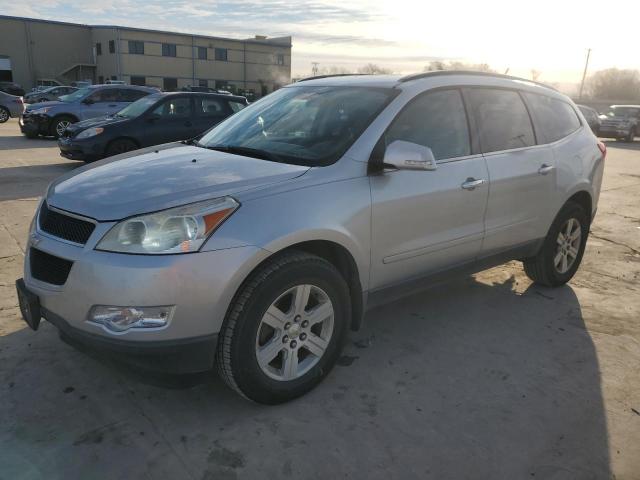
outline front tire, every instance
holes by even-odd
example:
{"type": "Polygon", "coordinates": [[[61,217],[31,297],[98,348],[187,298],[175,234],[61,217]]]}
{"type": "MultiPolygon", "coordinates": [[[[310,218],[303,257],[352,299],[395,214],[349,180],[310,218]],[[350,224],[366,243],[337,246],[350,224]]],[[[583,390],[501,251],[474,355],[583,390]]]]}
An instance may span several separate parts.
{"type": "Polygon", "coordinates": [[[69,116],[63,116],[65,115],[54,118],[50,128],[50,135],[57,139],[61,137],[66,129],[70,124],[75,122],[75,119],[69,116]]]}
{"type": "Polygon", "coordinates": [[[589,216],[579,204],[569,201],[564,206],[558,214],[551,226],[540,250],[536,256],[523,260],[525,273],[535,283],[551,287],[555,287],[565,284],[574,276],[580,264],[585,248],[590,226],[589,216]]]}
{"type": "Polygon", "coordinates": [[[4,107],[1,107],[0,105],[0,124],[8,121],[10,117],[10,113],[9,110],[4,107]]]}
{"type": "Polygon", "coordinates": [[[315,387],[332,369],[340,353],[346,337],[351,311],[349,289],[344,279],[332,264],[319,257],[302,252],[293,251],[279,255],[268,261],[249,277],[234,298],[220,332],[216,360],[219,374],[230,387],[246,398],[262,404],[276,404],[288,401],[302,395],[315,387]]]}

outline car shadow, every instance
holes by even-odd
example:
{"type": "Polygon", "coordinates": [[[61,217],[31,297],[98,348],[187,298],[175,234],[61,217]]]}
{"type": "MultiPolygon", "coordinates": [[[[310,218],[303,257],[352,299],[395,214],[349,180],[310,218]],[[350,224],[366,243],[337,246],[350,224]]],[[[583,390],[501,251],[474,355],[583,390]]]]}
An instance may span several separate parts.
{"type": "Polygon", "coordinates": [[[81,162],[70,162],[65,163],[47,164],[11,167],[0,168],[0,201],[30,198],[43,195],[48,184],[53,180],[53,179],[85,164],[81,162]]]}
{"type": "Polygon", "coordinates": [[[548,289],[531,285],[525,288],[507,274],[492,283],[468,277],[369,311],[362,330],[352,335],[334,371],[313,391],[297,400],[272,408],[243,401],[212,374],[178,383],[129,372],[85,355],[58,340],[55,328],[45,321],[37,334],[25,329],[0,337],[2,383],[0,387],[0,450],[4,454],[3,472],[9,478],[205,478],[437,478],[609,478],[609,451],[598,361],[576,294],[570,286],[548,289]],[[309,462],[309,455],[322,457],[309,462]]]}
{"type": "Polygon", "coordinates": [[[44,137],[28,138],[22,135],[18,136],[0,136],[0,151],[7,150],[32,149],[41,148],[49,148],[57,146],[57,141],[52,137],[44,137]]]}
{"type": "Polygon", "coordinates": [[[640,141],[636,140],[635,142],[625,142],[609,139],[601,139],[607,148],[627,150],[640,150],[640,141]]]}

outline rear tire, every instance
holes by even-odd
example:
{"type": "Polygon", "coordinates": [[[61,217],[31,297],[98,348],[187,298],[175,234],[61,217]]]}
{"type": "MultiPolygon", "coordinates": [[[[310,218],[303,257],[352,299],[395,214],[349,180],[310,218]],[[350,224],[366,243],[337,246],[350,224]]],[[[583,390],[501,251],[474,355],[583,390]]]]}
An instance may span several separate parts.
{"type": "Polygon", "coordinates": [[[632,127],[629,132],[627,136],[624,139],[625,142],[630,143],[634,142],[635,136],[636,136],[636,132],[635,127],[632,127]]]}
{"type": "Polygon", "coordinates": [[[219,335],[216,357],[218,372],[227,385],[246,398],[262,404],[277,404],[291,400],[313,389],[332,369],[342,349],[351,315],[349,289],[344,279],[332,264],[319,257],[302,252],[293,251],[273,257],[251,275],[239,290],[231,304],[219,335]]]}
{"type": "Polygon", "coordinates": [[[0,105],[0,124],[8,121],[10,117],[10,113],[9,110],[4,107],[1,107],[0,105]]]}
{"type": "Polygon", "coordinates": [[[130,139],[123,138],[114,140],[107,146],[106,153],[107,156],[112,156],[117,155],[138,149],[139,147],[134,141],[130,139]]]}
{"type": "Polygon", "coordinates": [[[524,271],[530,279],[538,284],[551,287],[555,287],[565,284],[574,276],[581,262],[587,239],[590,225],[589,216],[579,204],[569,201],[561,209],[551,226],[540,250],[536,256],[523,260],[524,271]]]}

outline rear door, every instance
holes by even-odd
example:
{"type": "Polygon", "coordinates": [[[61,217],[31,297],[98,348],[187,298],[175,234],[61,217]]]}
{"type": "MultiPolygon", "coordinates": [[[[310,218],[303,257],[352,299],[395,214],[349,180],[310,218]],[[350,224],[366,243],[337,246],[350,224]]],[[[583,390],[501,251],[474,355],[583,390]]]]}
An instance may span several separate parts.
{"type": "Polygon", "coordinates": [[[199,135],[222,121],[233,113],[226,99],[216,96],[208,96],[204,95],[195,97],[195,115],[193,129],[193,137],[199,135]]]}
{"type": "Polygon", "coordinates": [[[486,160],[489,173],[490,188],[485,221],[486,231],[482,251],[484,257],[543,237],[546,233],[546,216],[554,204],[556,177],[555,162],[552,150],[546,145],[538,145],[530,114],[520,92],[516,90],[478,87],[464,90],[476,125],[481,149],[486,160]]]}
{"type": "Polygon", "coordinates": [[[488,174],[483,155],[472,152],[470,133],[461,92],[457,89],[446,89],[427,92],[413,99],[398,115],[385,134],[383,140],[385,146],[398,139],[430,147],[437,161],[437,169],[432,171],[398,170],[387,170],[383,174],[370,176],[372,204],[371,290],[375,290],[472,261],[479,254],[484,230],[484,217],[489,187],[487,182],[488,174]]]}
{"type": "Polygon", "coordinates": [[[93,91],[87,98],[92,103],[84,104],[79,110],[78,115],[81,119],[97,118],[106,116],[118,112],[118,93],[116,89],[108,88],[100,88],[93,91]]]}
{"type": "Polygon", "coordinates": [[[140,135],[141,144],[144,146],[154,145],[192,138],[193,126],[193,104],[191,96],[185,96],[171,95],[150,112],[145,115],[146,126],[143,134],[140,135]]]}

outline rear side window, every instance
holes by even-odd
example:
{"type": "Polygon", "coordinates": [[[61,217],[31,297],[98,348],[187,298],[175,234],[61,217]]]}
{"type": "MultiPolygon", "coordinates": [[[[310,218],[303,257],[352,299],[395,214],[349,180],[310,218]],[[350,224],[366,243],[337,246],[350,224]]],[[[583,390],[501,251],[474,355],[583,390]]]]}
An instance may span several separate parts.
{"type": "Polygon", "coordinates": [[[125,102],[133,102],[147,95],[148,92],[141,90],[128,89],[124,89],[120,91],[121,97],[120,101],[125,102]]]}
{"type": "Polygon", "coordinates": [[[565,137],[577,130],[580,126],[580,122],[577,115],[572,106],[565,102],[543,95],[526,92],[525,95],[534,113],[538,125],[537,126],[545,138],[545,142],[550,143],[565,137]]]}
{"type": "Polygon", "coordinates": [[[400,112],[385,135],[385,144],[388,145],[397,140],[407,141],[429,147],[437,160],[465,156],[470,154],[470,145],[468,127],[464,106],[460,92],[456,90],[442,90],[424,94],[413,100],[400,112]]]}
{"type": "Polygon", "coordinates": [[[477,126],[482,149],[484,153],[526,147],[535,145],[535,139],[532,124],[527,110],[519,94],[516,91],[478,88],[469,90],[469,98],[471,107],[477,126]]]}
{"type": "Polygon", "coordinates": [[[235,113],[241,110],[247,106],[246,104],[234,101],[229,101],[228,103],[233,112],[235,113]]]}
{"type": "Polygon", "coordinates": [[[225,102],[217,98],[201,98],[196,100],[196,110],[198,115],[207,116],[221,116],[230,113],[228,108],[225,102]]]}

